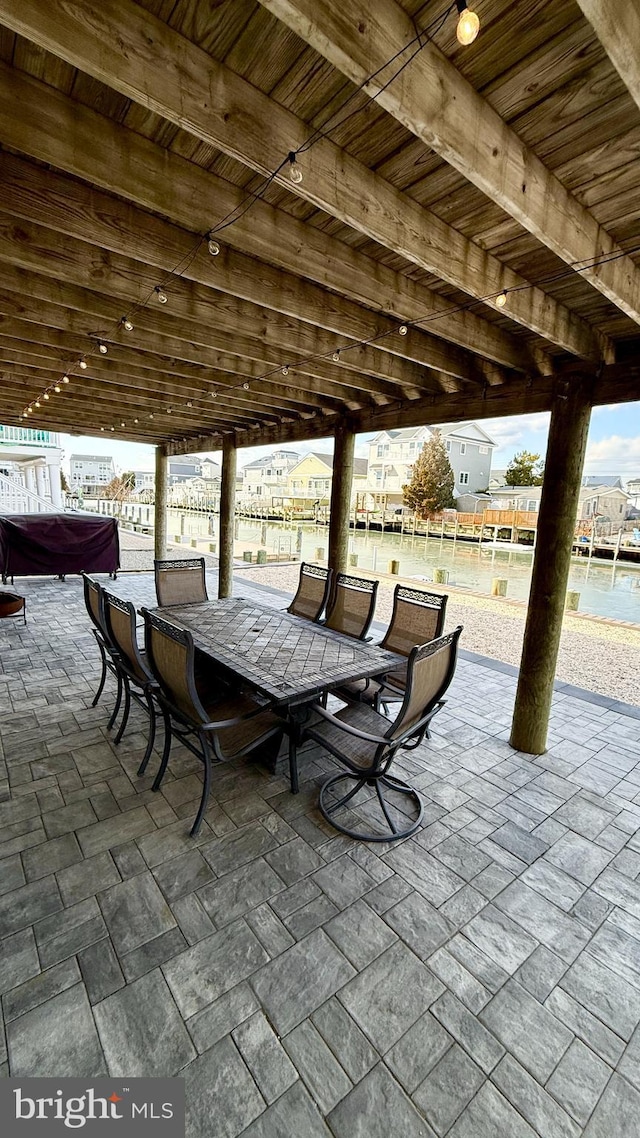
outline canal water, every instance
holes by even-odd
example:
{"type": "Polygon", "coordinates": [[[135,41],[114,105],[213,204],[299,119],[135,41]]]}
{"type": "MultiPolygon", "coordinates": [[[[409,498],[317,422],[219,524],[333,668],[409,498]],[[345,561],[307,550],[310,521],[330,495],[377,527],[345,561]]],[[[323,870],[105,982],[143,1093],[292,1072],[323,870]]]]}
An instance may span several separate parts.
{"type": "MultiPolygon", "coordinates": [[[[350,533],[350,551],[358,557],[358,568],[387,572],[390,560],[400,561],[400,575],[424,582],[432,581],[434,568],[447,569],[449,584],[490,595],[492,579],[497,577],[507,579],[507,597],[526,601],[529,590],[533,553],[529,550],[489,547],[458,540],[431,538],[357,530],[350,533]]],[[[580,593],[579,611],[589,614],[640,623],[640,567],[586,558],[573,558],[568,588],[580,593]]],[[[241,555],[242,548],[266,548],[269,553],[296,554],[301,536],[301,559],[315,561],[318,549],[328,550],[328,527],[311,524],[266,523],[239,518],[236,535],[236,555],[241,555]]],[[[182,524],[186,535],[206,535],[209,531],[208,517],[187,514],[182,524]]],[[[169,533],[180,533],[180,511],[170,511],[169,533]]],[[[214,532],[217,537],[217,516],[214,520],[214,532]]]]}

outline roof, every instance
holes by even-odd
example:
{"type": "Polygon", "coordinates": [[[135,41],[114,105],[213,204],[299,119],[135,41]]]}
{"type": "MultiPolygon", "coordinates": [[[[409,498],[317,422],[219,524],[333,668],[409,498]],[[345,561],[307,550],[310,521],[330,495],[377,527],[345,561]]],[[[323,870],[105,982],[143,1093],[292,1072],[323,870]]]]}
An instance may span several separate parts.
{"type": "Polygon", "coordinates": [[[113,459],[112,456],[98,455],[91,455],[75,454],[70,454],[69,461],[75,461],[107,463],[113,463],[113,459]]]}
{"type": "Polygon", "coordinates": [[[622,482],[620,477],[612,475],[606,476],[600,475],[583,476],[582,483],[582,487],[600,487],[604,486],[615,487],[622,489],[622,482]]]}
{"type": "Polygon", "coordinates": [[[359,27],[366,0],[219,0],[62,2],[47,4],[0,4],[0,87],[13,112],[2,121],[2,209],[16,227],[1,234],[2,292],[8,299],[0,339],[0,366],[12,376],[0,389],[0,420],[85,435],[113,429],[114,437],[164,446],[168,453],[214,450],[230,438],[238,447],[279,446],[328,437],[345,422],[360,434],[550,410],[561,380],[589,377],[596,406],[636,400],[640,375],[640,223],[634,162],[640,139],[634,53],[615,54],[616,24],[588,23],[576,2],[543,0],[533,20],[531,0],[492,0],[481,5],[481,33],[469,48],[456,42],[456,15],[437,0],[377,0],[363,51],[359,27]],[[400,61],[399,49],[415,43],[414,17],[425,36],[411,63],[411,83],[386,79],[383,91],[365,90],[367,76],[400,61]],[[607,267],[593,263],[593,249],[607,249],[607,267]],[[297,146],[297,182],[286,157],[297,146]],[[345,104],[361,86],[357,107],[345,104]]]}
{"type": "Polygon", "coordinates": [[[277,462],[288,461],[297,462],[301,456],[298,452],[281,450],[277,450],[268,455],[257,458],[251,462],[244,465],[243,470],[265,468],[277,462]]]}
{"type": "Polygon", "coordinates": [[[608,495],[617,494],[625,498],[629,495],[619,486],[612,486],[604,484],[587,487],[581,487],[579,494],[580,500],[592,497],[604,497],[608,495]]]}

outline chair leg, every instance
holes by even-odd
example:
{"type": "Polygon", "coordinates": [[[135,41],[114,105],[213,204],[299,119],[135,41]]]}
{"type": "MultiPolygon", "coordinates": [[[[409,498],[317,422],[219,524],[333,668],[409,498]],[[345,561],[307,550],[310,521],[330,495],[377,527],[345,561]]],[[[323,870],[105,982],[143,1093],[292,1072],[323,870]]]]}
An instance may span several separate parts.
{"type": "Polygon", "coordinates": [[[149,717],[149,728],[147,746],[142,760],[137,772],[138,776],[143,775],[148,764],[155,743],[156,727],[156,712],[153,698],[148,691],[145,694],[145,699],[147,704],[149,717]]]}
{"type": "Polygon", "coordinates": [[[165,738],[161,762],[152,787],[152,791],[158,791],[167,768],[169,757],[172,739],[171,721],[170,716],[166,709],[163,706],[163,718],[164,722],[165,738]]]}
{"type": "Polygon", "coordinates": [[[204,770],[203,791],[198,811],[194,822],[189,835],[194,837],[198,834],[210,794],[212,777],[212,763],[209,743],[204,735],[199,735],[201,745],[203,754],[204,770]]]}
{"type": "Polygon", "coordinates": [[[421,824],[424,809],[422,801],[417,792],[407,784],[392,776],[379,774],[373,778],[367,778],[365,774],[340,773],[329,778],[321,787],[318,806],[323,817],[340,832],[360,841],[383,843],[400,840],[415,832],[421,824]],[[334,816],[337,811],[348,803],[367,782],[374,782],[377,797],[388,832],[378,833],[352,829],[339,823],[334,816]],[[401,829],[396,828],[383,793],[384,785],[396,792],[406,795],[411,798],[418,811],[416,818],[401,829]],[[353,781],[355,786],[335,802],[329,803],[327,799],[328,793],[341,783],[353,781]]]}
{"type": "Polygon", "coordinates": [[[291,719],[289,725],[288,758],[289,763],[290,783],[291,792],[295,794],[299,793],[299,778],[297,760],[297,750],[301,735],[299,723],[295,720],[291,719]]]}
{"type": "Polygon", "coordinates": [[[124,701],[124,708],[123,717],[119,728],[114,740],[115,745],[120,743],[122,737],[127,724],[130,712],[131,702],[131,694],[130,685],[128,677],[124,674],[123,679],[124,701]]]}
{"type": "Polygon", "coordinates": [[[105,650],[101,643],[97,641],[101,656],[102,670],[98,688],[90,706],[95,707],[101,696],[105,685],[107,673],[107,666],[105,650]]]}
{"type": "Polygon", "coordinates": [[[116,669],[117,689],[117,694],[115,706],[112,714],[108,722],[107,727],[109,730],[113,727],[120,709],[121,701],[122,701],[123,687],[122,675],[118,669],[116,669]]]}

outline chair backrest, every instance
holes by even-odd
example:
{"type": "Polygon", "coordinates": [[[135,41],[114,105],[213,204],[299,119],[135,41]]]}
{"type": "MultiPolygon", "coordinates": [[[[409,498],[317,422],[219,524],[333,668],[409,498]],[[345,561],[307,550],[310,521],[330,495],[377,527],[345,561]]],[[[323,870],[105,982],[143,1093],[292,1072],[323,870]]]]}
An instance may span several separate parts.
{"type": "Polygon", "coordinates": [[[409,655],[405,694],[404,699],[397,716],[387,733],[387,738],[394,739],[408,731],[424,717],[441,699],[452,681],[456,666],[458,642],[463,626],[459,626],[454,630],[426,644],[414,647],[409,655]]]}
{"type": "Polygon", "coordinates": [[[194,665],[195,653],[192,635],[189,631],[178,628],[145,608],[141,609],[145,624],[145,645],[150,668],[168,702],[184,715],[188,720],[198,723],[206,722],[208,718],[199,698],[195,682],[194,665]]]}
{"type": "Polygon", "coordinates": [[[85,606],[88,614],[94,626],[100,633],[105,641],[110,642],[104,614],[103,588],[96,579],[83,572],[81,575],[83,580],[85,606]]]}
{"type": "Polygon", "coordinates": [[[363,579],[340,573],[336,578],[334,598],[325,623],[326,627],[359,639],[364,639],[373,618],[379,581],[363,579]]]}
{"type": "Polygon", "coordinates": [[[137,639],[136,628],[136,611],[133,603],[122,599],[104,589],[103,593],[105,622],[111,639],[116,646],[121,657],[134,677],[144,684],[153,678],[142,657],[137,639]]]}
{"type": "Polygon", "coordinates": [[[297,616],[314,621],[318,620],[326,604],[331,584],[332,569],[302,562],[300,569],[300,574],[298,588],[295,596],[287,611],[297,616]]]}
{"type": "Polygon", "coordinates": [[[393,609],[390,624],[380,646],[407,657],[415,646],[427,643],[442,635],[448,595],[435,594],[398,584],[394,591],[393,609]]]}
{"type": "Polygon", "coordinates": [[[205,572],[205,561],[203,557],[185,559],[154,560],[154,569],[157,601],[159,606],[167,606],[208,601],[205,572]]]}

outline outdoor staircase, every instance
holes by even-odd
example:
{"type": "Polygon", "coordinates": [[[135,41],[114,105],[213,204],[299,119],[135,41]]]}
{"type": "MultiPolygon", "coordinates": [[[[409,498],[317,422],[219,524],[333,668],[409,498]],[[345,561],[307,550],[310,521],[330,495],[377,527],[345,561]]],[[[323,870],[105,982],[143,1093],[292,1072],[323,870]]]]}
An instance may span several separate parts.
{"type": "Polygon", "coordinates": [[[52,513],[59,512],[50,500],[41,497],[29,490],[21,484],[4,474],[0,474],[0,514],[52,513]]]}

